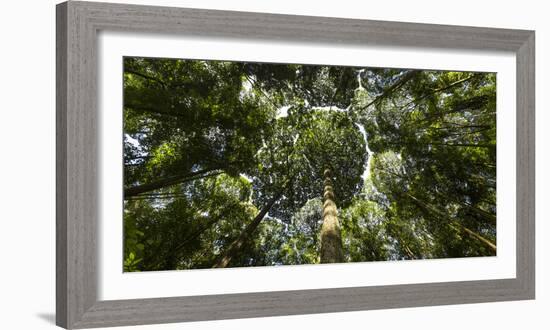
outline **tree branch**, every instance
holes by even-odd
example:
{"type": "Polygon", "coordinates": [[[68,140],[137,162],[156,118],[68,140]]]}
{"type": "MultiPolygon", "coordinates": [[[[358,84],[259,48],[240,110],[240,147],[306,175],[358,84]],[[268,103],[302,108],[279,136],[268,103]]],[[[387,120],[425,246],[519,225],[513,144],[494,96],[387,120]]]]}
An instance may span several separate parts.
{"type": "Polygon", "coordinates": [[[363,109],[366,109],[372,105],[378,103],[396,90],[403,86],[404,85],[409,81],[419,74],[419,71],[413,70],[404,75],[395,83],[386,89],[385,89],[383,93],[370,102],[365,106],[364,105],[363,109]]]}
{"type": "Polygon", "coordinates": [[[278,199],[280,199],[282,195],[282,191],[274,196],[264,207],[256,216],[251,223],[249,223],[237,239],[232,242],[221,256],[220,260],[212,268],[225,268],[236,255],[241,248],[246,242],[250,236],[256,229],[265,216],[278,199]]]}
{"type": "Polygon", "coordinates": [[[158,83],[161,84],[163,88],[167,88],[167,87],[166,83],[161,80],[161,79],[136,71],[129,69],[126,68],[123,72],[135,75],[136,75],[145,79],[153,81],[158,83]]]}
{"type": "Polygon", "coordinates": [[[152,191],[177,184],[211,176],[219,175],[224,172],[217,168],[211,168],[207,169],[199,170],[194,172],[177,175],[157,180],[157,181],[127,188],[124,191],[124,199],[128,199],[131,197],[139,195],[143,193],[152,191]]]}

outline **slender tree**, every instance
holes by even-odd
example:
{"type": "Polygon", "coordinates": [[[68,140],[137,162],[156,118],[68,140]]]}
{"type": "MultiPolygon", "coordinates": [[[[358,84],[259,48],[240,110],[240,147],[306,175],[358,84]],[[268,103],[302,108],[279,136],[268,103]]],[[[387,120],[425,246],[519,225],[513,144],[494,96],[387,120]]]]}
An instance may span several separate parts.
{"type": "Polygon", "coordinates": [[[320,234],[321,238],[321,242],[320,263],[336,263],[343,262],[344,258],[342,244],[342,240],[340,226],[338,219],[338,214],[334,196],[333,183],[331,177],[331,173],[329,169],[325,169],[324,174],[323,212],[323,221],[320,234]]]}
{"type": "Polygon", "coordinates": [[[265,217],[271,208],[279,198],[283,195],[279,193],[275,196],[274,196],[245,228],[239,236],[230,244],[214,266],[214,268],[223,268],[227,267],[233,258],[238,254],[245,243],[249,240],[251,235],[256,231],[260,223],[265,217]]]}

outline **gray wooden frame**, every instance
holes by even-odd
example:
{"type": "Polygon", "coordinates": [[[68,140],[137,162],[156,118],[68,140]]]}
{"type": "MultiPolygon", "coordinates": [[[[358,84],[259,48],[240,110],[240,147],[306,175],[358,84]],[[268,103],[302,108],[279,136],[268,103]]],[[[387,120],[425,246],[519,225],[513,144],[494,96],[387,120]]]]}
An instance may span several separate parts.
{"type": "Polygon", "coordinates": [[[57,119],[56,208],[57,212],[56,283],[56,323],[64,328],[79,328],[284,315],[451,304],[531,299],[535,298],[535,31],[532,31],[329,18],[206,10],[84,2],[68,2],[57,5],[57,119]],[[506,279],[437,283],[233,294],[109,301],[98,301],[97,246],[98,195],[97,160],[98,156],[97,79],[97,34],[99,30],[246,38],[308,43],[321,42],[364,45],[371,44],[444,48],[454,50],[502,50],[515,52],[517,57],[517,271],[516,279],[506,279]]]}

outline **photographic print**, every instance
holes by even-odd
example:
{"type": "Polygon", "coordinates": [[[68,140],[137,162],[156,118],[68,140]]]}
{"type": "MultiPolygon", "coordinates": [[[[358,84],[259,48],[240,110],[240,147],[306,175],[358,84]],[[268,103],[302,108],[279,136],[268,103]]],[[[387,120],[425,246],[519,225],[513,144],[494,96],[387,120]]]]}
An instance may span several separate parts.
{"type": "Polygon", "coordinates": [[[407,69],[157,58],[124,57],[123,87],[124,229],[124,272],[386,261],[496,256],[496,74],[488,72],[466,72],[407,69]]]}

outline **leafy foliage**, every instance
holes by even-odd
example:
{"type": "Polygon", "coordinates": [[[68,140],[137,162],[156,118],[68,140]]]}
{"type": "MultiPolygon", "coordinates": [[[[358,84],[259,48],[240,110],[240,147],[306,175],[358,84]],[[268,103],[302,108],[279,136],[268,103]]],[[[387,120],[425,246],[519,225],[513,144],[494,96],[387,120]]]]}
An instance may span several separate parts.
{"type": "Polygon", "coordinates": [[[124,271],[137,271],[210,268],[224,260],[226,267],[304,264],[319,263],[323,214],[324,172],[329,169],[340,221],[343,254],[347,262],[496,255],[496,75],[491,73],[451,72],[281,64],[270,64],[126,57],[124,63],[124,271]]]}
{"type": "Polygon", "coordinates": [[[334,176],[333,180],[338,183],[335,193],[337,197],[337,202],[344,206],[349,204],[353,196],[361,190],[362,182],[361,176],[364,172],[367,156],[365,143],[359,130],[347,116],[342,113],[307,109],[303,108],[291,108],[287,117],[278,119],[276,133],[271,141],[267,141],[267,147],[259,151],[260,169],[255,175],[255,195],[257,200],[261,200],[266,191],[273,190],[276,182],[281,182],[284,189],[284,197],[270,210],[270,214],[285,221],[289,220],[297,209],[303,206],[307,201],[320,196],[323,189],[323,173],[325,169],[331,169],[334,176]]]}

